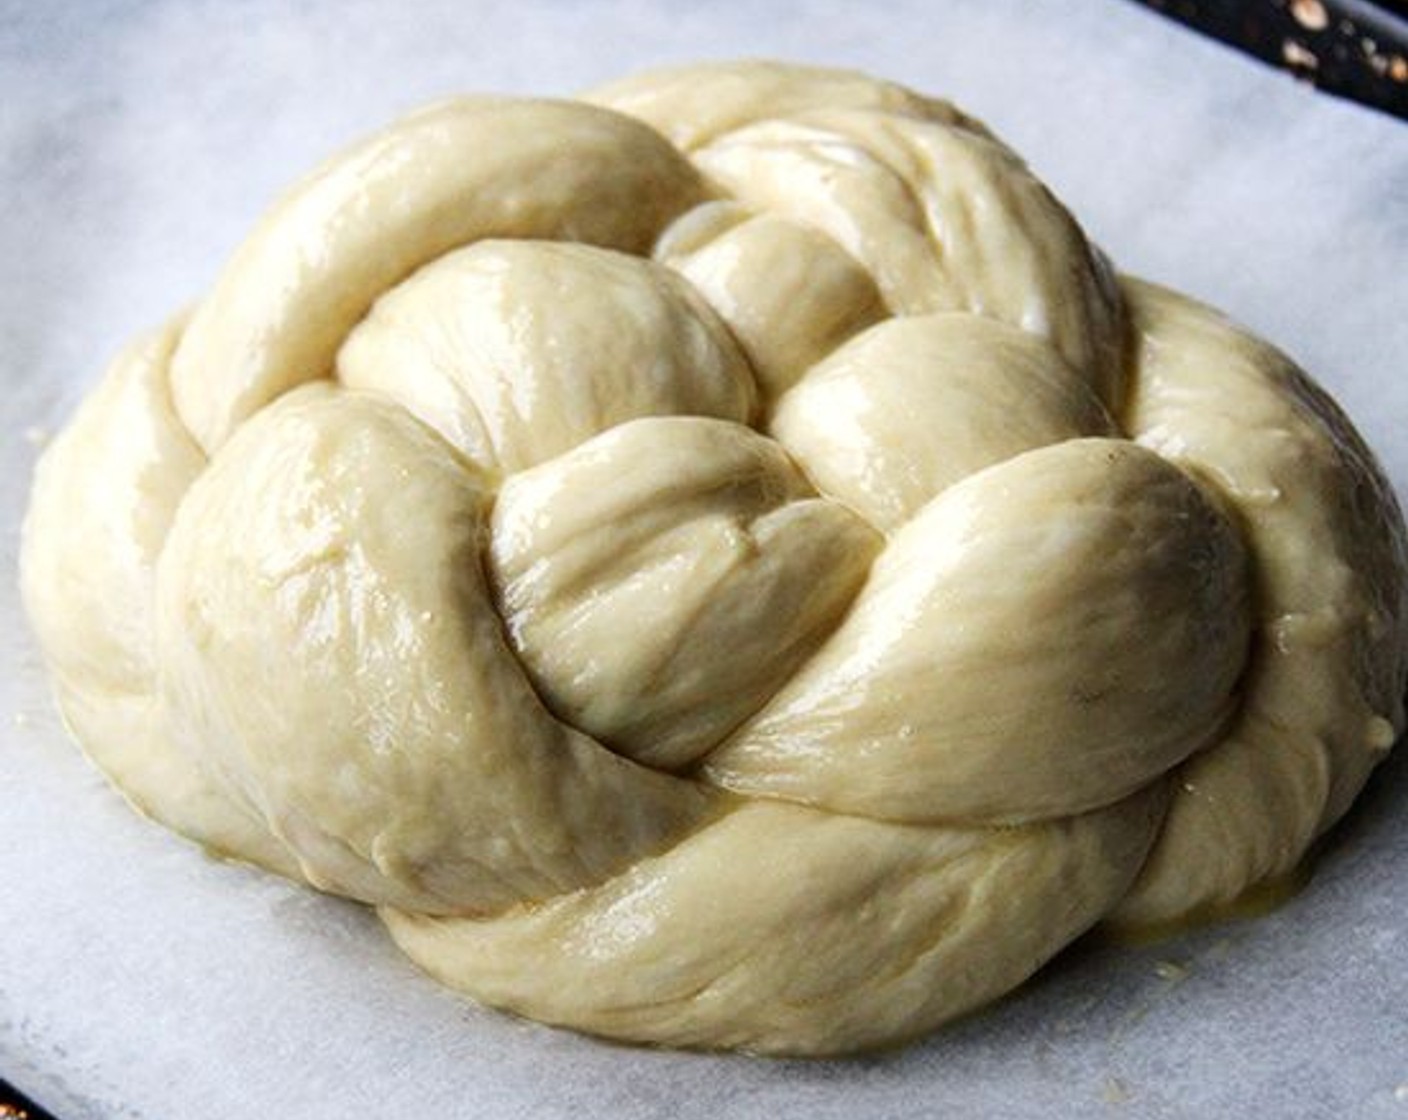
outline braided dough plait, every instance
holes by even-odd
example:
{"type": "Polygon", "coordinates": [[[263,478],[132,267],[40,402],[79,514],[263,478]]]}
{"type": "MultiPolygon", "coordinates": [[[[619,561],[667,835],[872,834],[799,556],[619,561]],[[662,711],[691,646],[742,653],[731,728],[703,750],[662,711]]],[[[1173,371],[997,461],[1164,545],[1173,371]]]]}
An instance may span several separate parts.
{"type": "Polygon", "coordinates": [[[435,977],[493,1005],[618,1039],[785,1054],[831,1054],[903,1041],[1003,994],[1096,922],[1148,928],[1214,912],[1288,873],[1338,818],[1403,729],[1408,663],[1408,565],[1402,516],[1376,464],[1341,413],[1287,358],[1197,303],[1115,272],[1012,150],[951,106],[857,74],[749,62],[688,67],[633,77],[572,102],[466,98],[428,108],[322,166],[269,212],[198,308],[127,350],[39,464],[22,546],[22,590],[72,732],[137,808],[210,849],[376,906],[398,944],[435,977]]]}

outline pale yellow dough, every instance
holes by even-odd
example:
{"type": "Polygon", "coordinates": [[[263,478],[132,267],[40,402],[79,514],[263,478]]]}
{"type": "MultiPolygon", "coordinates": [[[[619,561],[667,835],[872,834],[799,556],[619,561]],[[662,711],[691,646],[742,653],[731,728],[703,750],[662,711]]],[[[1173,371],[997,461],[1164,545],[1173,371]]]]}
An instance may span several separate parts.
{"type": "Polygon", "coordinates": [[[747,62],[640,74],[572,101],[471,98],[434,105],[323,165],[272,208],[199,306],[126,351],[39,464],[22,545],[22,591],[73,734],[138,809],[214,851],[376,906],[398,944],[433,976],[485,1002],[555,1024],[638,1042],[810,1056],[905,1041],[1007,992],[1097,922],[1147,930],[1216,912],[1292,873],[1402,733],[1408,670],[1408,564],[1402,515],[1373,458],[1333,403],[1281,353],[1188,298],[1117,274],[1014,152],[954,107],[858,74],[747,62]]]}

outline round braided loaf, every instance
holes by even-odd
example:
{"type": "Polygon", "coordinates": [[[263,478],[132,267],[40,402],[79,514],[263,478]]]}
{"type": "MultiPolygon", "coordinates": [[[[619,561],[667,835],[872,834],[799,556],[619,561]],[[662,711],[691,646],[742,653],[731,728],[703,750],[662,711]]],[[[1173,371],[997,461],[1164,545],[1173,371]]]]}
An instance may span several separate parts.
{"type": "Polygon", "coordinates": [[[1348,805],[1403,728],[1408,631],[1404,525],[1389,487],[1343,415],[1287,358],[1200,304],[1116,273],[1013,151],[952,106],[853,73],[737,63],[650,73],[569,101],[469,98],[429,107],[327,163],[273,207],[200,305],[127,351],[40,462],[24,537],[23,590],[72,731],[138,808],[211,849],[377,906],[397,943],[430,973],[490,1004],[619,1039],[803,1055],[896,1042],[1003,994],[1097,921],[1147,928],[1213,911],[1287,874],[1348,805]]]}

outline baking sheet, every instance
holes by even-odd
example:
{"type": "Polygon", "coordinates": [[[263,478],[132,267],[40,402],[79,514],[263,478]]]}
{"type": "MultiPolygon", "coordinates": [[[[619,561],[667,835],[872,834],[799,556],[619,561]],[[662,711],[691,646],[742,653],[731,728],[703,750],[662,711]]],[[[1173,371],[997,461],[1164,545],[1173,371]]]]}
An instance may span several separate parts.
{"type": "Polygon", "coordinates": [[[35,451],[126,337],[198,294],[271,195],[335,147],[425,100],[462,89],[563,93],[649,63],[751,54],[860,66],[954,98],[1016,144],[1124,268],[1191,290],[1280,342],[1335,393],[1379,453],[1400,493],[1408,493],[1408,126],[1309,90],[1125,3],[897,2],[552,3],[112,2],[0,5],[0,339],[0,1072],[65,1118],[345,1117],[360,1112],[436,1117],[1050,1116],[1408,1116],[1408,751],[1384,766],[1303,893],[1271,915],[1140,948],[1081,943],[1018,995],[905,1051],[853,1061],[799,1063],[639,1051],[603,1044],[484,1011],[425,980],[394,950],[368,912],[208,858],[132,814],[67,742],[50,707],[14,591],[16,535],[35,451]]]}

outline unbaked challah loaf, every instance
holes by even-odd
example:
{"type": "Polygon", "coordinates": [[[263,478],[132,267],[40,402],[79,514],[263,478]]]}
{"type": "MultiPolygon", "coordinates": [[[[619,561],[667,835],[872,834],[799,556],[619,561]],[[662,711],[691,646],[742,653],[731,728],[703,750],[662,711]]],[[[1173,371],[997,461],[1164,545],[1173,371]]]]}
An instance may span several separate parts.
{"type": "Polygon", "coordinates": [[[854,73],[752,63],[687,67],[637,76],[569,102],[470,97],[430,107],[325,164],[272,208],[202,302],[127,351],[40,461],[23,541],[23,592],[69,724],[91,756],[139,809],[212,850],[378,907],[396,942],[432,975],[492,1005],[621,1040],[790,1054],[839,1053],[903,1040],[1005,993],[1096,922],[1147,928],[1207,915],[1288,874],[1344,810],[1403,729],[1408,646],[1408,568],[1402,519],[1388,485],[1344,416],[1287,358],[1200,304],[1114,271],[1069,214],[1008,147],[954,107],[854,73]]]}

